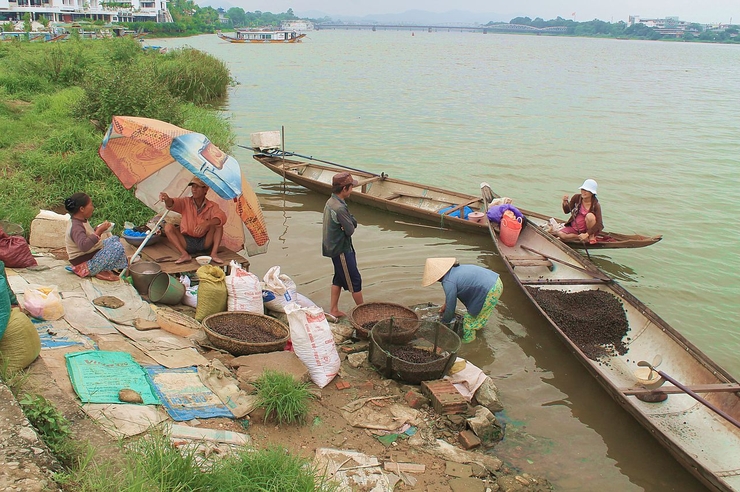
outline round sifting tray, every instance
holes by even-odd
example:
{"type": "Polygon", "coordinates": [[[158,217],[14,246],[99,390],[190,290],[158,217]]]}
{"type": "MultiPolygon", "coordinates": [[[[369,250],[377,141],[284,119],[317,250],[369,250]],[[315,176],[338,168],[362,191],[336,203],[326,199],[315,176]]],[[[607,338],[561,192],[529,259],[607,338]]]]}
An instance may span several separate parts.
{"type": "Polygon", "coordinates": [[[370,333],[370,340],[369,361],[384,377],[391,378],[414,384],[442,378],[451,368],[461,344],[460,337],[440,322],[424,320],[420,321],[403,320],[404,325],[417,324],[414,339],[406,343],[397,343],[393,340],[389,330],[383,322],[377,324],[370,333]]]}
{"type": "Polygon", "coordinates": [[[225,350],[236,356],[277,351],[283,349],[290,338],[290,329],[277,319],[261,314],[244,311],[234,311],[214,314],[203,319],[202,326],[208,338],[215,347],[225,350]],[[240,334],[244,337],[255,336],[271,338],[271,341],[252,341],[237,338],[240,334]],[[238,335],[228,335],[234,331],[237,331],[238,335]]]}
{"type": "Polygon", "coordinates": [[[349,313],[348,318],[353,327],[354,327],[359,338],[368,338],[369,333],[372,328],[378,321],[393,318],[397,320],[402,319],[420,320],[418,314],[414,311],[406,307],[399,304],[384,302],[371,302],[355,306],[349,313]],[[366,327],[370,324],[370,328],[366,327]]]}

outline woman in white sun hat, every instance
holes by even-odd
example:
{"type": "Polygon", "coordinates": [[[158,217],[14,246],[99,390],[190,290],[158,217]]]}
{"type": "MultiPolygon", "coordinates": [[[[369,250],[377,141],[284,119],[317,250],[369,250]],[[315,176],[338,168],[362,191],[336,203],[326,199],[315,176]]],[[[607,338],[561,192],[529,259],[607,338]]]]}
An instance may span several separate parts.
{"type": "Polygon", "coordinates": [[[445,295],[445,302],[440,310],[443,323],[449,323],[454,319],[456,306],[458,298],[468,310],[463,319],[463,344],[473,341],[476,336],[476,332],[485,326],[503,291],[503,284],[498,274],[488,269],[473,265],[460,265],[455,258],[427,258],[422,280],[422,287],[428,286],[437,281],[441,282],[445,295]]]}
{"type": "Polygon", "coordinates": [[[586,179],[580,189],[580,193],[576,194],[569,198],[568,195],[564,195],[562,201],[562,208],[564,213],[570,213],[571,217],[562,229],[555,233],[559,237],[564,240],[578,240],[592,244],[597,243],[597,236],[604,228],[600,203],[597,198],[597,182],[592,179],[586,179]]]}

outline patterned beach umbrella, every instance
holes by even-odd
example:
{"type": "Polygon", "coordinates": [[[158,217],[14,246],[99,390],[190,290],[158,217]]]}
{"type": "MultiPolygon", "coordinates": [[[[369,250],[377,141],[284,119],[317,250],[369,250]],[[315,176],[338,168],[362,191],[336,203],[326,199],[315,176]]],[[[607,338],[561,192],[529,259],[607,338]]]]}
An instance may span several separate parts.
{"type": "Polygon", "coordinates": [[[205,136],[162,121],[140,117],[114,116],[110,126],[99,150],[99,155],[127,189],[135,188],[135,196],[154,211],[162,213],[167,209],[159,199],[159,193],[163,191],[174,197],[181,195],[193,177],[197,177],[210,186],[207,198],[216,202],[227,215],[222,243],[225,247],[250,256],[266,252],[269,240],[261,208],[256,196],[241,171],[236,159],[220,150],[205,136]]]}

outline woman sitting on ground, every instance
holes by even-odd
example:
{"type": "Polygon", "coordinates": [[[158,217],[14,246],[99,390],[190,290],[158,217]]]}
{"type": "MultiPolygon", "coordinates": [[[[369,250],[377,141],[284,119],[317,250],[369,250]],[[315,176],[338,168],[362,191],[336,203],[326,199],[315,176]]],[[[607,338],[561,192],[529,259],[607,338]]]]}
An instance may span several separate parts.
{"type": "Polygon", "coordinates": [[[563,212],[571,214],[571,217],[564,227],[555,233],[559,237],[563,240],[578,240],[592,244],[597,242],[596,236],[604,229],[600,204],[597,198],[597,184],[595,180],[591,179],[586,179],[581,187],[579,194],[575,194],[569,199],[568,195],[563,196],[562,204],[563,212]]]}
{"type": "Polygon", "coordinates": [[[71,216],[65,237],[66,249],[73,272],[81,277],[95,277],[102,280],[116,281],[120,278],[111,270],[128,268],[128,261],[123,247],[118,236],[111,236],[101,240],[101,236],[111,227],[111,223],[107,220],[93,229],[88,220],[93,214],[94,206],[89,196],[84,193],[76,193],[65,200],[64,205],[71,216]]]}

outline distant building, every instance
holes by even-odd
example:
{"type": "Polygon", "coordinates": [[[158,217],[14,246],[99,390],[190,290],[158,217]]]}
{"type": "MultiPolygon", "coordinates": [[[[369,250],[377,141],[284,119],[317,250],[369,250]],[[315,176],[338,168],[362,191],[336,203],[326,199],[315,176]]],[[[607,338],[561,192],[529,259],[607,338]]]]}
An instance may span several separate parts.
{"type": "Polygon", "coordinates": [[[145,21],[162,22],[173,22],[172,18],[167,8],[167,0],[0,0],[0,22],[21,21],[26,13],[31,13],[31,20],[37,20],[42,16],[52,22],[70,23],[84,19],[101,20],[108,23],[145,21]]]}
{"type": "Polygon", "coordinates": [[[281,30],[302,32],[303,31],[310,31],[314,30],[314,24],[307,20],[292,20],[288,21],[283,21],[281,24],[281,30]]]}
{"type": "Polygon", "coordinates": [[[663,35],[670,36],[682,36],[686,31],[695,32],[696,30],[691,27],[691,23],[684,21],[680,21],[678,16],[671,16],[661,19],[643,19],[639,16],[629,16],[627,25],[630,26],[641,23],[648,27],[652,28],[657,32],[663,35]]]}

